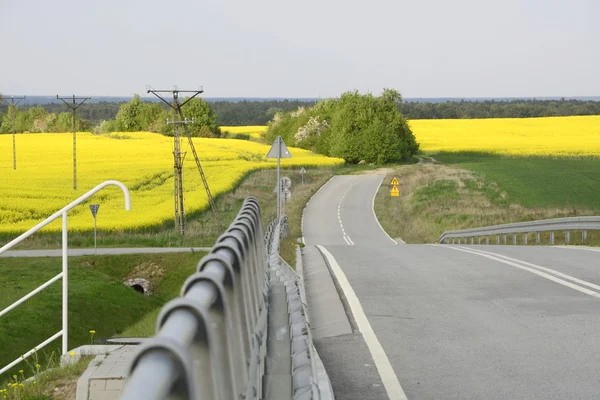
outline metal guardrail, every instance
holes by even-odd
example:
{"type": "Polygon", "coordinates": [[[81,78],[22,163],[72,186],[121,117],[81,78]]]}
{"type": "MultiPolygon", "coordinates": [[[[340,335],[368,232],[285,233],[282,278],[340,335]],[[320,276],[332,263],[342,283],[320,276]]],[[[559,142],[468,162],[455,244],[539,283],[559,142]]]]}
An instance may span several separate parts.
{"type": "Polygon", "coordinates": [[[590,230],[600,230],[600,217],[596,216],[584,216],[582,217],[575,217],[541,220],[498,225],[478,228],[450,231],[446,231],[440,236],[439,243],[444,244],[454,243],[474,244],[477,237],[477,244],[481,244],[481,238],[485,237],[485,243],[489,245],[489,237],[495,235],[497,244],[501,243],[500,237],[503,236],[503,243],[507,245],[507,235],[513,235],[513,244],[517,245],[517,234],[523,233],[523,243],[527,245],[527,234],[532,233],[536,233],[536,243],[540,244],[540,233],[545,232],[550,232],[550,244],[555,244],[554,231],[565,231],[565,241],[568,245],[570,241],[570,231],[579,229],[582,233],[582,241],[584,244],[587,239],[587,232],[590,230]]]}
{"type": "Polygon", "coordinates": [[[80,204],[105,187],[113,185],[119,187],[123,192],[125,199],[125,209],[130,211],[130,197],[128,189],[120,182],[113,180],[109,180],[100,184],[61,209],[5,245],[0,248],[0,254],[15,246],[47,225],[58,218],[62,218],[62,272],[57,275],[1,311],[0,312],[0,317],[13,309],[38,293],[56,281],[62,278],[62,329],[0,370],[0,375],[46,346],[56,339],[62,336],[62,355],[68,351],[68,223],[68,211],[80,204]]]}
{"type": "Polygon", "coordinates": [[[196,272],[187,279],[181,291],[182,296],[166,304],[157,318],[157,334],[142,345],[130,365],[130,373],[121,399],[132,400],[136,399],[155,400],[170,398],[185,399],[320,399],[315,387],[315,377],[308,325],[303,315],[305,308],[301,305],[295,272],[288,266],[282,266],[279,251],[280,238],[286,227],[286,220],[273,221],[263,233],[258,202],[255,198],[247,198],[233,223],[217,241],[211,252],[200,260],[196,272]]]}

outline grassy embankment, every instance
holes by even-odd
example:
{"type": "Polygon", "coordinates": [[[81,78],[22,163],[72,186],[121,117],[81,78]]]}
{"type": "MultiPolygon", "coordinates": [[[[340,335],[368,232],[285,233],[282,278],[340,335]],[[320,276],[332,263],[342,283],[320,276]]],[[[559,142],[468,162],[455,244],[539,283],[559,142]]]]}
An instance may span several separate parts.
{"type": "MultiPolygon", "coordinates": [[[[376,212],[384,228],[390,235],[404,239],[408,243],[435,243],[443,231],[539,219],[587,215],[597,215],[600,211],[600,198],[597,194],[597,188],[600,181],[600,158],[591,157],[581,158],[525,156],[505,156],[482,153],[440,153],[435,155],[436,165],[416,165],[396,168],[394,174],[387,175],[376,199],[376,212]],[[389,183],[395,174],[400,182],[400,198],[391,198],[389,194],[389,183]],[[396,216],[393,215],[393,204],[396,200],[396,216]]],[[[589,243],[600,243],[600,233],[589,231],[588,235],[589,243]]],[[[571,232],[571,244],[579,244],[581,240],[580,232],[571,232]]],[[[556,232],[556,243],[564,243],[564,232],[556,232]]],[[[542,234],[542,242],[547,243],[549,234],[542,234]]],[[[529,235],[529,243],[535,243],[534,235],[529,235]]],[[[522,244],[522,238],[520,234],[518,240],[522,244]]]]}

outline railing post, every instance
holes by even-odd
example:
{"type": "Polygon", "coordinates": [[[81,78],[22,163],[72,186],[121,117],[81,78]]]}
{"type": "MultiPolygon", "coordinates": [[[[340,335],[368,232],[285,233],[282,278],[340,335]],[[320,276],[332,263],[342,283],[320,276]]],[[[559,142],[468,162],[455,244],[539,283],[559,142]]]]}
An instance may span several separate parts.
{"type": "Polygon", "coordinates": [[[550,236],[550,244],[553,245],[554,245],[554,231],[551,231],[550,236]]]}
{"type": "Polygon", "coordinates": [[[515,232],[513,235],[513,245],[517,245],[517,235],[515,232]]]}
{"type": "Polygon", "coordinates": [[[504,240],[504,245],[508,244],[507,243],[507,236],[505,233],[503,239],[504,239],[503,242],[504,240]]]}
{"type": "Polygon", "coordinates": [[[536,244],[538,244],[539,246],[540,242],[540,232],[536,232],[536,244]]]}
{"type": "Polygon", "coordinates": [[[474,243],[474,237],[471,237],[471,245],[475,244],[474,243]]]}
{"type": "Polygon", "coordinates": [[[62,354],[66,354],[68,351],[68,234],[67,213],[66,209],[62,214],[62,274],[63,272],[62,281],[62,354]]]}
{"type": "Polygon", "coordinates": [[[587,230],[583,230],[582,233],[582,244],[585,244],[587,237],[587,230]]]}
{"type": "Polygon", "coordinates": [[[524,233],[524,245],[525,245],[529,244],[527,243],[528,239],[528,233],[524,233]]]}
{"type": "Polygon", "coordinates": [[[570,244],[570,231],[568,230],[566,231],[565,232],[565,244],[570,244]]]}
{"type": "Polygon", "coordinates": [[[489,245],[489,236],[486,236],[486,245],[489,245]]]}
{"type": "Polygon", "coordinates": [[[498,245],[500,245],[500,235],[496,235],[496,240],[497,238],[496,243],[498,245]]]}
{"type": "Polygon", "coordinates": [[[478,236],[478,245],[482,244],[481,243],[481,236],[478,236]]]}

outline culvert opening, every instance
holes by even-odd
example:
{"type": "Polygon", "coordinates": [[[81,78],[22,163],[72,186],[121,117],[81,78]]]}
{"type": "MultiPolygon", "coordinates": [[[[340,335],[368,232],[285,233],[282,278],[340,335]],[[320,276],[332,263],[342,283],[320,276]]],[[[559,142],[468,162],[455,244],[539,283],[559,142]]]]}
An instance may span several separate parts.
{"type": "Polygon", "coordinates": [[[130,287],[141,294],[145,294],[145,290],[144,289],[141,285],[137,284],[135,284],[130,287]]]}

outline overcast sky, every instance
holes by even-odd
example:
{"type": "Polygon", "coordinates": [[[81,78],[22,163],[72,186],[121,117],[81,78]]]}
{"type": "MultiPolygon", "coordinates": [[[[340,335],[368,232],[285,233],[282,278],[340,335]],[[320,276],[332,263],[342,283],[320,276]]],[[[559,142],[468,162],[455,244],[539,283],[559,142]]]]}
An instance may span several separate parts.
{"type": "Polygon", "coordinates": [[[276,0],[101,0],[0,0],[0,92],[7,94],[46,95],[64,94],[125,95],[144,93],[147,84],[157,88],[194,88],[203,85],[207,97],[331,97],[352,89],[379,93],[386,87],[398,89],[405,97],[474,97],[585,96],[600,95],[600,0],[308,0],[298,1],[276,0]]]}

